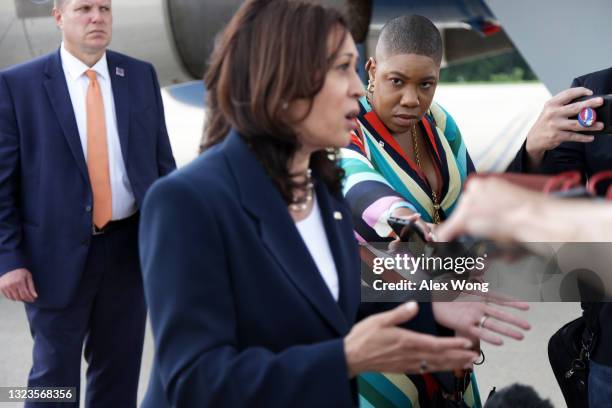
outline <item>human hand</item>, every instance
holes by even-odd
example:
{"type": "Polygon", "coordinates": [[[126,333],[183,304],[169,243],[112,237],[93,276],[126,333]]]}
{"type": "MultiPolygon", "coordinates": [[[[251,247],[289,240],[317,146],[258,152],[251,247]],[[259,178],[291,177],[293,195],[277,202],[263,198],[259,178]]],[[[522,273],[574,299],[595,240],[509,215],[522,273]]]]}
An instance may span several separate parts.
{"type": "Polygon", "coordinates": [[[350,379],[361,372],[370,371],[376,371],[402,373],[417,373],[441,371],[449,371],[454,369],[469,368],[479,355],[469,349],[473,347],[473,343],[466,338],[456,337],[441,338],[408,330],[397,326],[410,320],[418,313],[418,305],[414,302],[409,302],[401,305],[389,311],[370,316],[355,325],[344,339],[344,347],[350,379]]]}
{"type": "MultiPolygon", "coordinates": [[[[540,115],[528,133],[526,143],[526,148],[529,159],[529,167],[534,168],[539,166],[546,151],[556,148],[560,144],[567,141],[587,143],[594,141],[594,136],[577,133],[586,129],[580,125],[576,119],[568,119],[577,115],[585,107],[597,108],[603,104],[603,98],[593,98],[585,101],[569,103],[575,99],[584,96],[589,96],[594,93],[586,88],[578,87],[564,90],[556,95],[546,102],[540,115]]],[[[603,122],[597,122],[587,129],[597,131],[603,129],[603,122]]]]}
{"type": "Polygon", "coordinates": [[[409,209],[405,207],[399,207],[392,212],[391,216],[413,221],[423,232],[427,241],[431,241],[434,239],[431,224],[424,221],[419,213],[416,213],[409,209]]]}
{"type": "Polygon", "coordinates": [[[440,224],[431,223],[427,223],[425,224],[429,227],[430,235],[429,233],[430,241],[437,241],[437,237],[436,232],[437,234],[437,228],[438,228],[440,224]]]}
{"type": "Polygon", "coordinates": [[[7,298],[14,301],[34,302],[38,296],[36,291],[31,273],[26,268],[20,268],[8,272],[1,276],[0,277],[0,292],[7,298]]]}
{"type": "Polygon", "coordinates": [[[526,233],[524,224],[533,214],[532,210],[546,197],[541,194],[521,188],[506,181],[493,178],[480,178],[476,177],[469,180],[457,206],[450,218],[440,225],[436,231],[437,241],[444,242],[450,241],[463,234],[469,234],[476,237],[487,238],[500,241],[527,241],[521,234],[526,233]]]}
{"type": "Polygon", "coordinates": [[[452,302],[433,302],[432,307],[435,319],[440,324],[455,331],[459,334],[474,340],[481,340],[494,345],[503,345],[503,340],[500,335],[518,340],[522,340],[524,336],[522,331],[529,330],[530,326],[527,321],[503,310],[499,306],[501,305],[519,310],[526,310],[530,307],[525,302],[505,302],[496,306],[489,303],[474,301],[454,301],[452,302]]]}

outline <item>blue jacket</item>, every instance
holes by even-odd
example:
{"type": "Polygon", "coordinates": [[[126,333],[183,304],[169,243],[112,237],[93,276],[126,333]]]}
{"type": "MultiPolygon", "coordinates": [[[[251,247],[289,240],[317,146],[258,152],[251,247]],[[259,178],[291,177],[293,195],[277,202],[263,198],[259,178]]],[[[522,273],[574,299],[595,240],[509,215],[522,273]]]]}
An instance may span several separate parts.
{"type": "MultiPolygon", "coordinates": [[[[58,51],[0,72],[0,275],[20,267],[27,267],[32,273],[39,296],[36,305],[48,307],[62,307],[70,302],[83,271],[91,239],[93,198],[76,121],[58,51]]],[[[121,148],[129,180],[138,205],[142,203],[146,190],[158,178],[174,169],[175,165],[167,135],[159,85],[152,65],[107,50],[107,58],[114,97],[121,148]],[[117,74],[117,68],[123,68],[123,76],[117,74]]]]}
{"type": "MultiPolygon", "coordinates": [[[[207,151],[192,163],[154,184],[145,200],[140,225],[140,251],[145,290],[155,342],[154,365],[143,407],[348,407],[356,404],[357,388],[348,378],[343,340],[360,314],[360,261],[349,209],[340,194],[332,194],[321,181],[314,184],[328,240],[338,273],[339,301],[334,300],[307,249],[287,209],[287,205],[255,156],[237,133],[232,131],[225,141],[207,151]]],[[[423,305],[418,317],[407,326],[422,331],[436,332],[430,305],[423,305]]],[[[378,312],[395,305],[371,304],[370,313],[378,312]]]]}
{"type": "Polygon", "coordinates": [[[212,148],[189,165],[155,184],[146,198],[141,219],[140,246],[145,288],[156,346],[155,363],[144,407],[186,406],[225,407],[352,406],[355,393],[349,384],[342,340],[355,321],[359,304],[359,258],[349,210],[338,195],[331,194],[321,182],[316,183],[316,192],[330,246],[337,268],[340,288],[339,301],[335,301],[319,273],[279,193],[255,157],[237,133],[232,132],[222,144],[212,148]]]}

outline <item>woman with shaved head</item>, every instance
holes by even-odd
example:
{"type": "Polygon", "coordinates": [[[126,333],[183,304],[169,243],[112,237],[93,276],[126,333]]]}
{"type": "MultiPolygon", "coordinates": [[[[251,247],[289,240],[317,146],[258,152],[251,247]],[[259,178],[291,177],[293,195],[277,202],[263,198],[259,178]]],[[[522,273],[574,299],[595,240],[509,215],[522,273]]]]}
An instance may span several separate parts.
{"type": "MultiPolygon", "coordinates": [[[[357,129],[353,132],[351,145],[342,151],[341,163],[347,176],[343,192],[352,210],[357,239],[366,242],[388,241],[397,238],[387,222],[390,216],[413,218],[426,232],[426,238],[433,239],[432,229],[449,216],[455,206],[467,175],[475,170],[457,126],[449,114],[433,100],[438,81],[443,50],[441,37],[433,23],[424,17],[414,15],[395,18],[387,23],[381,31],[374,57],[369,59],[366,66],[369,78],[366,96],[360,99],[360,111],[357,129]]],[[[458,376],[450,374],[405,376],[369,374],[360,378],[361,397],[376,406],[379,398],[391,400],[408,398],[413,406],[439,406],[437,400],[444,398],[464,401],[470,407],[480,406],[477,388],[469,371],[458,376]]],[[[433,309],[436,320],[455,312],[450,303],[433,303],[433,309]]],[[[474,328],[485,315],[479,304],[463,304],[474,317],[474,328]]]]}
{"type": "Polygon", "coordinates": [[[438,81],[442,56],[442,43],[440,35],[434,24],[422,16],[404,16],[389,21],[382,29],[376,49],[375,57],[368,60],[366,67],[369,77],[366,96],[360,99],[359,127],[353,136],[352,145],[343,151],[344,167],[349,177],[345,193],[350,203],[362,203],[355,211],[358,234],[367,242],[393,236],[385,215],[406,216],[418,216],[431,225],[440,223],[452,212],[466,177],[474,168],[458,128],[451,116],[433,100],[438,81]],[[353,166],[359,162],[366,163],[371,172],[360,166],[353,166]],[[367,172],[372,177],[363,180],[367,172]]]}

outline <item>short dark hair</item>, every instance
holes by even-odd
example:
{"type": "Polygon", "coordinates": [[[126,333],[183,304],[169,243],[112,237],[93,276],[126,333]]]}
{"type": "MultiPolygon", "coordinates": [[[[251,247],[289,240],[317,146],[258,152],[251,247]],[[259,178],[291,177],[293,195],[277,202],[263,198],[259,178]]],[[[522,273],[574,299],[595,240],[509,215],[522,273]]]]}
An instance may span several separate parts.
{"type": "Polygon", "coordinates": [[[440,33],[433,23],[428,19],[419,15],[410,15],[397,17],[387,22],[383,27],[380,33],[376,48],[376,58],[383,58],[399,54],[416,54],[426,56],[432,58],[436,64],[440,65],[443,53],[443,47],[440,33]]]}
{"type": "MultiPolygon", "coordinates": [[[[252,0],[244,3],[233,17],[218,39],[204,79],[207,89],[207,119],[201,147],[202,151],[224,140],[231,127],[237,130],[256,155],[289,204],[292,200],[293,189],[301,185],[294,182],[289,172],[289,162],[300,146],[297,137],[288,121],[285,110],[288,103],[297,99],[312,99],[322,89],[326,75],[348,33],[347,24],[339,11],[303,1],[277,0],[252,0]],[[330,37],[335,41],[328,50],[330,37]]],[[[340,191],[344,174],[327,152],[319,151],[311,155],[311,167],[317,176],[323,180],[332,191],[340,191]]]]}
{"type": "Polygon", "coordinates": [[[532,387],[520,384],[513,384],[513,385],[506,387],[492,395],[490,399],[485,403],[485,408],[514,408],[518,407],[525,408],[553,408],[553,406],[549,400],[543,400],[532,387]]]}

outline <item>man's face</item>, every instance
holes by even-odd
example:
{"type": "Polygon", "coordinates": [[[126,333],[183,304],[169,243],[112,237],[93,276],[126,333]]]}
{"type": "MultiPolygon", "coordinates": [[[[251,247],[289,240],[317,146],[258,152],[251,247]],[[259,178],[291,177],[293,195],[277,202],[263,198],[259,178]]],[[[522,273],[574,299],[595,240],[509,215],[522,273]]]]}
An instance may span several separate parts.
{"type": "Polygon", "coordinates": [[[112,35],[112,23],[111,0],[69,0],[59,9],[54,9],[54,16],[57,24],[63,34],[63,40],[65,45],[68,50],[76,54],[83,54],[92,55],[100,53],[104,51],[110,43],[112,35]]]}

